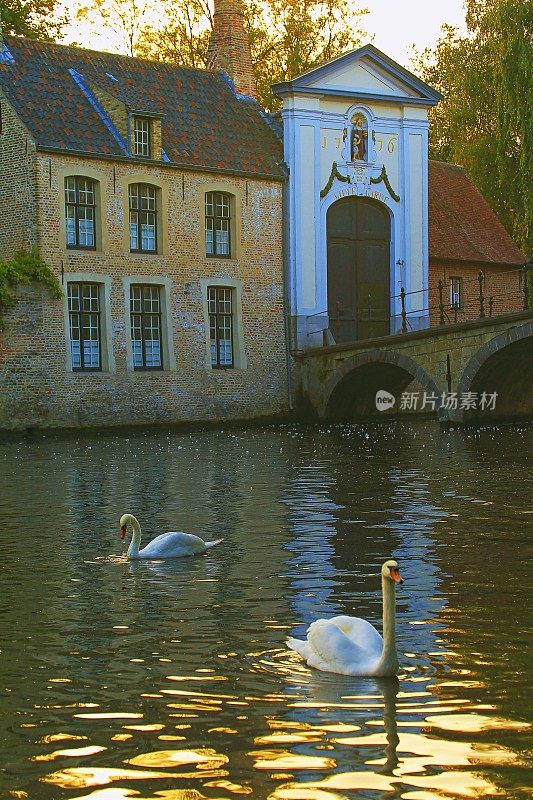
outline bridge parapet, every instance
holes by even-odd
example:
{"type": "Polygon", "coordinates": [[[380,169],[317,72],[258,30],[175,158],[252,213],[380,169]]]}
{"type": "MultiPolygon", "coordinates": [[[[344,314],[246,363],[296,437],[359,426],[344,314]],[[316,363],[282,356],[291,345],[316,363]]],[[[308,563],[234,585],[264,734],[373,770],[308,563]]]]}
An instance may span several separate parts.
{"type": "MultiPolygon", "coordinates": [[[[302,370],[302,386],[304,395],[319,417],[338,417],[343,418],[376,416],[375,395],[378,390],[387,391],[396,398],[396,408],[387,413],[398,412],[400,395],[411,385],[416,385],[419,391],[429,396],[457,395],[475,391],[496,393],[504,398],[500,407],[503,415],[514,416],[513,406],[520,416],[533,412],[533,309],[524,311],[363,341],[314,348],[300,355],[302,370]],[[515,395],[514,405],[509,398],[513,391],[515,395]]],[[[435,406],[435,413],[442,422],[463,422],[472,417],[472,409],[455,407],[435,406]]]]}

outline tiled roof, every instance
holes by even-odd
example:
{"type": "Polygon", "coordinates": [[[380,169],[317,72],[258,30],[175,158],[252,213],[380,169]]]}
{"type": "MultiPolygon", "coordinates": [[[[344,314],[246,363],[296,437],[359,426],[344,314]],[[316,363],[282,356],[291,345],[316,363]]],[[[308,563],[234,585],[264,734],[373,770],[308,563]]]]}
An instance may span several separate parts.
{"type": "Polygon", "coordinates": [[[228,81],[215,72],[180,67],[162,63],[7,36],[4,40],[13,59],[0,59],[0,86],[40,147],[63,149],[98,155],[124,155],[124,151],[73,76],[78,74],[89,89],[104,90],[132,110],[160,115],[162,120],[162,145],[170,161],[180,166],[233,172],[253,176],[266,176],[279,179],[284,175],[278,165],[283,159],[282,143],[261,115],[261,109],[253,100],[237,98],[228,81]]]}
{"type": "Polygon", "coordinates": [[[462,167],[436,161],[429,161],[429,256],[431,261],[448,260],[498,264],[523,265],[526,260],[482,195],[462,167]]]}

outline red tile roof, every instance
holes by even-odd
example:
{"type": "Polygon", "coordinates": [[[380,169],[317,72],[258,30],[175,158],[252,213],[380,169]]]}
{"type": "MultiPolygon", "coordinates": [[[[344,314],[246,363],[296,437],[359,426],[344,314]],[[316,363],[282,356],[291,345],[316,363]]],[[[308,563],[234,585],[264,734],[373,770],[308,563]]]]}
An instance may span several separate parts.
{"type": "Polygon", "coordinates": [[[179,166],[281,179],[285,176],[279,164],[284,159],[282,142],[269,123],[269,118],[255,101],[238,96],[221,73],[132,58],[124,56],[14,37],[4,37],[11,58],[0,58],[0,87],[36,140],[38,147],[62,149],[96,155],[124,156],[124,151],[90,98],[95,89],[103,89],[132,111],[150,113],[162,119],[162,144],[170,162],[179,166]],[[76,76],[92,91],[84,93],[76,76]]]}
{"type": "Polygon", "coordinates": [[[495,264],[523,265],[526,260],[482,195],[462,167],[436,161],[429,161],[429,261],[451,261],[474,262],[478,264],[495,264]]]}

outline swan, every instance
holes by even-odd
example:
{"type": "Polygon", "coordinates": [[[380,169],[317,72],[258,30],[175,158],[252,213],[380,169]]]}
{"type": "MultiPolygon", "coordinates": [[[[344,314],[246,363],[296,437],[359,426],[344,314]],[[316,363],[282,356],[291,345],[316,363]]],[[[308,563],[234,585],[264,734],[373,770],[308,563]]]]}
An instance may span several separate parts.
{"type": "Polygon", "coordinates": [[[129,524],[133,531],[131,541],[127,553],[128,559],[163,559],[190,556],[203,553],[220,543],[222,539],[206,542],[198,536],[183,532],[167,532],[156,537],[143,549],[139,550],[141,538],[141,527],[136,517],[130,514],[123,514],[120,519],[120,538],[124,541],[129,524]]]}
{"type": "Polygon", "coordinates": [[[310,625],[307,632],[307,640],[303,641],[290,637],[287,641],[288,647],[296,651],[310,666],[320,670],[344,675],[385,677],[396,675],[399,667],[395,641],[395,593],[396,583],[403,583],[397,562],[393,560],[387,560],[381,568],[383,603],[383,638],[372,624],[363,619],[342,615],[328,619],[319,619],[310,625]]]}

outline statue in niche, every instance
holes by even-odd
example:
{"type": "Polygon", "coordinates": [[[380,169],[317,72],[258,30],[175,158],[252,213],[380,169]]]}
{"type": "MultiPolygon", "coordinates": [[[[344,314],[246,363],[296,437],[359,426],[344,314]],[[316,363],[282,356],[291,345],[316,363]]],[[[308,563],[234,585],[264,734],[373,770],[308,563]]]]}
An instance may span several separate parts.
{"type": "Polygon", "coordinates": [[[368,128],[368,124],[364,114],[360,113],[354,114],[351,121],[352,125],[351,144],[351,161],[366,160],[367,152],[368,128]]]}

